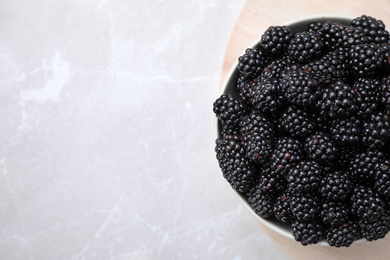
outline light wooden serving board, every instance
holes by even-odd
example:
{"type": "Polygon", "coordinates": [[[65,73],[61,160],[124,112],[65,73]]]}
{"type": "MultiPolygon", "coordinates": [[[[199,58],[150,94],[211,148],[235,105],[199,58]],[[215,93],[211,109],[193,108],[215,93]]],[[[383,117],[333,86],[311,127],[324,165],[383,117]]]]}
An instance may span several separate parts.
{"type": "MultiPolygon", "coordinates": [[[[279,25],[288,21],[306,16],[320,14],[339,14],[353,16],[357,17],[365,14],[381,20],[390,28],[390,0],[360,0],[356,1],[336,0],[319,1],[317,0],[257,0],[248,0],[245,5],[234,27],[226,50],[221,77],[221,85],[234,62],[245,50],[251,43],[261,36],[264,31],[271,25],[279,25]]],[[[344,260],[364,260],[368,259],[373,260],[390,259],[390,233],[386,238],[373,242],[366,242],[355,244],[348,248],[336,248],[316,246],[315,245],[305,247],[296,242],[281,236],[259,223],[264,230],[286,255],[295,260],[316,259],[336,260],[340,259],[344,260]]]]}

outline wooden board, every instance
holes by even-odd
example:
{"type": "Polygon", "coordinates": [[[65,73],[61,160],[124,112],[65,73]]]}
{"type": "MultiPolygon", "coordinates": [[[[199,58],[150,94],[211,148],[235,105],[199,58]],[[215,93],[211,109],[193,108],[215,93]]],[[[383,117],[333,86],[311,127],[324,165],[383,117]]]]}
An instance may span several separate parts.
{"type": "MultiPolygon", "coordinates": [[[[355,1],[337,0],[317,1],[319,0],[264,0],[260,1],[252,0],[248,0],[243,9],[234,27],[226,50],[221,77],[221,86],[232,65],[245,49],[249,45],[255,40],[271,25],[278,25],[301,17],[318,14],[340,14],[354,16],[359,16],[363,14],[369,15],[381,20],[390,27],[390,1],[382,0],[359,0],[355,1]]],[[[373,259],[378,260],[390,259],[390,235],[383,239],[373,242],[366,242],[353,245],[348,248],[337,248],[314,246],[303,247],[298,243],[281,236],[263,226],[259,223],[264,230],[281,249],[284,253],[292,259],[307,260],[317,259],[336,260],[348,260],[373,259]]]]}

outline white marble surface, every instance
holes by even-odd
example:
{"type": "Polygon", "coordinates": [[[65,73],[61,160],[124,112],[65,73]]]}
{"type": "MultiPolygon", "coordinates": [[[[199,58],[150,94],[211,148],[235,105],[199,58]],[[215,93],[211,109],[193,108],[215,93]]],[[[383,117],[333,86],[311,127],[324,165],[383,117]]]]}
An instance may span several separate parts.
{"type": "Polygon", "coordinates": [[[0,260],[105,259],[287,259],[239,203],[222,177],[214,153],[214,121],[211,104],[219,95],[218,87],[223,57],[230,33],[245,1],[203,0],[199,1],[75,0],[66,1],[54,0],[2,0],[0,6],[0,260]]]}

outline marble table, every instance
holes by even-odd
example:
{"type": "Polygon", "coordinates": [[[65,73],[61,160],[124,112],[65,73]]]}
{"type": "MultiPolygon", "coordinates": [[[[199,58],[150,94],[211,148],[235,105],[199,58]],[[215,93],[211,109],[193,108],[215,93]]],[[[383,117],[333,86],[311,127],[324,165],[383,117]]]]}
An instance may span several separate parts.
{"type": "Polygon", "coordinates": [[[202,0],[182,1],[90,0],[72,1],[50,0],[2,0],[0,5],[0,256],[2,260],[119,259],[288,259],[239,203],[222,177],[214,153],[214,118],[211,104],[220,95],[218,90],[225,52],[231,32],[245,1],[202,0]]]}

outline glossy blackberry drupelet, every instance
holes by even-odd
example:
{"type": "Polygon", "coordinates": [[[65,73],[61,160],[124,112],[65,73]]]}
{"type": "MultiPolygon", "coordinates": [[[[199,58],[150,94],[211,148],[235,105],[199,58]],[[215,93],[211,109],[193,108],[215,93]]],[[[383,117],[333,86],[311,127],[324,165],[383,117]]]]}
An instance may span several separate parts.
{"type": "Polygon", "coordinates": [[[307,106],[314,105],[317,100],[318,96],[317,94],[318,90],[318,82],[312,78],[308,74],[301,70],[293,70],[288,72],[287,72],[283,79],[281,79],[280,86],[281,86],[281,90],[284,95],[289,103],[292,104],[302,106],[307,106]]]}
{"type": "Polygon", "coordinates": [[[312,22],[308,24],[308,31],[312,31],[317,32],[321,29],[324,23],[324,21],[315,21],[317,22],[312,22]]]}
{"type": "Polygon", "coordinates": [[[321,38],[324,42],[327,49],[329,50],[333,50],[341,47],[345,48],[349,48],[350,46],[367,42],[367,37],[365,37],[363,30],[342,24],[338,22],[330,21],[326,21],[318,32],[321,38]]]}
{"type": "Polygon", "coordinates": [[[253,108],[264,114],[272,117],[273,116],[279,113],[279,112],[283,107],[285,100],[283,95],[280,90],[276,80],[268,78],[264,78],[259,81],[259,84],[255,85],[252,91],[252,97],[251,101],[253,108]]]}
{"type": "Polygon", "coordinates": [[[349,220],[350,216],[349,215],[349,208],[346,203],[338,202],[330,202],[326,201],[322,203],[319,216],[323,224],[334,226],[338,226],[343,223],[344,223],[349,220]]]}
{"type": "Polygon", "coordinates": [[[314,192],[318,189],[323,173],[323,169],[317,162],[313,161],[301,161],[292,167],[287,174],[286,178],[289,184],[288,185],[291,191],[301,193],[307,193],[314,192]]]}
{"type": "Polygon", "coordinates": [[[373,189],[366,187],[362,185],[356,185],[351,197],[351,214],[359,219],[364,222],[368,223],[372,223],[376,222],[380,218],[383,213],[385,204],[383,200],[379,198],[378,194],[375,193],[373,189]]]}
{"type": "Polygon", "coordinates": [[[356,154],[354,154],[353,159],[349,164],[348,171],[351,177],[351,180],[355,183],[370,185],[372,185],[375,177],[375,168],[376,164],[380,162],[384,157],[383,152],[376,150],[372,151],[366,151],[356,154]]]}
{"type": "Polygon", "coordinates": [[[234,189],[240,192],[244,193],[248,191],[256,185],[257,181],[258,175],[254,167],[246,156],[242,145],[242,141],[240,136],[236,135],[228,135],[221,139],[220,138],[216,140],[216,145],[215,149],[216,155],[218,161],[224,177],[230,184],[234,189]]]}
{"type": "Polygon", "coordinates": [[[291,105],[285,110],[281,114],[277,122],[277,129],[283,133],[288,136],[299,138],[303,138],[309,135],[314,131],[316,124],[312,118],[306,110],[297,106],[291,105]]]}
{"type": "Polygon", "coordinates": [[[286,222],[292,222],[294,219],[290,205],[291,194],[290,193],[288,189],[275,199],[273,212],[274,210],[274,215],[279,221],[286,222]]]}
{"type": "Polygon", "coordinates": [[[264,50],[266,52],[271,56],[276,57],[282,56],[284,52],[293,35],[292,31],[287,27],[285,26],[270,26],[261,37],[261,40],[260,45],[264,50]]]}
{"type": "Polygon", "coordinates": [[[259,188],[261,189],[262,193],[266,194],[273,198],[277,196],[281,193],[286,189],[287,183],[283,175],[280,174],[271,169],[269,166],[265,166],[261,174],[259,188]]]}
{"type": "Polygon", "coordinates": [[[257,187],[252,195],[248,197],[248,202],[249,204],[256,214],[263,218],[268,218],[274,215],[273,214],[274,203],[271,197],[265,194],[261,191],[260,187],[257,187]]]}
{"type": "Polygon", "coordinates": [[[217,117],[217,118],[223,122],[223,124],[230,126],[234,126],[238,125],[243,116],[248,113],[248,110],[246,106],[238,99],[234,97],[230,94],[223,94],[214,102],[213,106],[213,110],[217,117]]]}
{"type": "Polygon", "coordinates": [[[303,151],[301,143],[299,140],[288,137],[282,137],[277,140],[273,154],[271,158],[271,169],[277,174],[282,176],[286,176],[291,167],[296,164],[300,162],[303,158],[303,151]]]}
{"type": "Polygon", "coordinates": [[[362,15],[362,16],[356,18],[351,21],[351,25],[354,27],[363,31],[365,36],[367,37],[367,41],[370,42],[378,43],[387,42],[389,39],[389,32],[386,30],[385,25],[382,21],[366,15],[362,15]]]}
{"type": "Polygon", "coordinates": [[[237,68],[240,74],[243,78],[247,80],[256,78],[261,72],[266,64],[269,63],[270,58],[266,55],[265,55],[261,49],[253,48],[248,48],[245,53],[241,56],[240,56],[238,60],[238,64],[237,68]]]}
{"type": "Polygon", "coordinates": [[[330,227],[327,231],[326,237],[327,241],[330,246],[339,247],[348,247],[352,244],[354,240],[360,237],[360,228],[358,224],[355,222],[350,220],[335,226],[330,227]]]}
{"type": "Polygon", "coordinates": [[[334,161],[337,154],[338,149],[333,141],[328,135],[323,132],[318,131],[307,137],[304,144],[307,155],[310,159],[315,161],[319,163],[324,167],[328,166],[332,166],[334,161]]]}
{"type": "Polygon", "coordinates": [[[318,243],[320,239],[324,237],[323,229],[322,225],[318,222],[315,221],[307,223],[296,220],[294,221],[293,221],[291,226],[292,228],[292,233],[296,241],[301,242],[301,244],[305,246],[318,243]]]}
{"type": "Polygon", "coordinates": [[[383,105],[388,109],[390,109],[390,76],[384,76],[381,83],[380,94],[380,100],[383,105]]]}
{"type": "Polygon", "coordinates": [[[320,206],[318,197],[317,197],[313,194],[305,194],[293,193],[290,200],[290,206],[293,216],[299,221],[308,222],[313,221],[317,217],[320,210],[320,206]]]}
{"type": "Polygon", "coordinates": [[[321,56],[324,52],[325,44],[317,33],[313,31],[306,32],[300,32],[296,33],[289,43],[287,47],[287,52],[291,59],[299,63],[305,63],[321,56]]]}
{"type": "Polygon", "coordinates": [[[250,114],[245,116],[240,123],[240,130],[243,136],[243,140],[244,148],[249,159],[256,163],[263,164],[270,160],[272,153],[274,137],[275,136],[274,132],[273,127],[267,118],[256,112],[252,111],[250,114]]]}
{"type": "Polygon", "coordinates": [[[384,238],[388,233],[389,231],[390,220],[388,215],[386,214],[382,214],[377,222],[368,222],[361,220],[359,221],[359,225],[361,229],[361,233],[364,238],[368,241],[373,241],[384,238]]]}
{"type": "Polygon", "coordinates": [[[379,101],[380,95],[380,88],[381,84],[380,80],[373,78],[359,78],[354,81],[352,86],[354,90],[356,90],[359,95],[361,101],[359,102],[360,104],[357,114],[362,119],[369,118],[378,108],[379,101]]]}
{"type": "Polygon", "coordinates": [[[336,144],[340,147],[343,146],[354,146],[358,145],[361,140],[362,124],[361,119],[356,116],[352,116],[349,118],[337,118],[331,121],[329,129],[331,135],[336,144]]]}
{"type": "Polygon", "coordinates": [[[354,45],[350,47],[349,54],[349,63],[350,69],[353,75],[357,77],[365,77],[374,76],[377,72],[381,70],[382,66],[384,66],[384,56],[383,52],[379,46],[373,42],[369,44],[364,44],[354,45]]]}
{"type": "Polygon", "coordinates": [[[303,67],[303,70],[320,83],[331,83],[349,76],[349,69],[347,65],[348,63],[349,52],[344,48],[339,48],[327,53],[322,57],[307,64],[303,67]]]}
{"type": "Polygon", "coordinates": [[[348,200],[354,188],[354,184],[352,182],[349,177],[349,173],[342,171],[334,171],[330,172],[321,179],[319,190],[322,199],[329,202],[344,202],[348,200]]]}
{"type": "Polygon", "coordinates": [[[363,123],[362,140],[363,144],[370,150],[377,149],[381,149],[387,145],[390,138],[390,115],[382,112],[378,112],[370,116],[369,120],[363,123]]]}
{"type": "Polygon", "coordinates": [[[384,200],[389,201],[390,197],[390,160],[385,160],[381,161],[375,165],[375,180],[374,187],[376,191],[384,200]]]}
{"type": "Polygon", "coordinates": [[[321,97],[317,103],[317,110],[319,111],[319,115],[332,119],[337,118],[346,118],[351,116],[355,114],[359,107],[359,98],[357,92],[352,88],[348,85],[340,81],[338,81],[323,89],[321,97]]]}

